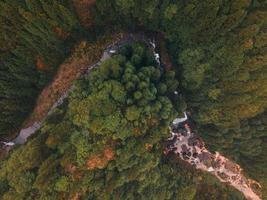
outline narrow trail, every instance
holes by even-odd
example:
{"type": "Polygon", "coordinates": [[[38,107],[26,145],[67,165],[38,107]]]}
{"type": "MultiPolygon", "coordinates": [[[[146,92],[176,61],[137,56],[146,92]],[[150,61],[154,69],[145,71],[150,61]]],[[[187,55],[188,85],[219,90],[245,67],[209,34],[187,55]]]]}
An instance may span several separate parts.
{"type": "Polygon", "coordinates": [[[260,184],[253,180],[246,178],[242,173],[242,168],[238,164],[234,163],[216,151],[215,154],[211,153],[205,146],[203,141],[196,133],[192,132],[189,125],[189,121],[185,118],[181,119],[175,119],[170,127],[170,132],[172,136],[166,141],[166,147],[163,153],[166,155],[172,152],[176,154],[183,160],[192,165],[196,168],[210,173],[217,177],[220,181],[229,184],[244,194],[245,197],[249,200],[260,200],[261,195],[259,191],[261,188],[260,184]]]}

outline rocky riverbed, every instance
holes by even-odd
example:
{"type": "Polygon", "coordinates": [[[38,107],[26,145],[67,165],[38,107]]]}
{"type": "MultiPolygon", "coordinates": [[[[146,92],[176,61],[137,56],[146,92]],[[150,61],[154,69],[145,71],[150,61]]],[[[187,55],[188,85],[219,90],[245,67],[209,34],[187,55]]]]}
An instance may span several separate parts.
{"type": "Polygon", "coordinates": [[[261,187],[259,183],[250,179],[246,178],[242,173],[242,168],[238,164],[234,163],[219,153],[218,152],[212,153],[206,148],[204,143],[202,139],[195,133],[191,129],[189,124],[187,120],[179,123],[171,123],[170,130],[171,136],[166,142],[166,147],[163,153],[166,155],[170,153],[175,153],[183,160],[194,166],[197,170],[198,169],[209,172],[214,175],[221,181],[229,184],[244,194],[245,197],[249,200],[259,200],[261,199],[259,191],[261,187]]]}

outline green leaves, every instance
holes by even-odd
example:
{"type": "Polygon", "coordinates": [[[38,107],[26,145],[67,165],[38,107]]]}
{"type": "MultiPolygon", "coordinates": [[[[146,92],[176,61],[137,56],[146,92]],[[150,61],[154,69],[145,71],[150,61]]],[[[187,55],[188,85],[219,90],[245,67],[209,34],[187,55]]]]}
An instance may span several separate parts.
{"type": "Polygon", "coordinates": [[[205,63],[203,63],[204,53],[202,49],[185,49],[179,56],[178,62],[182,64],[184,67],[183,78],[184,76],[184,81],[182,82],[185,87],[191,90],[194,90],[199,88],[203,83],[206,76],[206,72],[209,68],[209,64],[205,63]]]}
{"type": "Polygon", "coordinates": [[[61,177],[56,181],[55,186],[55,190],[61,192],[68,192],[69,190],[69,183],[70,181],[68,177],[64,176],[61,177]]]}
{"type": "Polygon", "coordinates": [[[134,0],[116,0],[116,4],[122,11],[123,12],[126,14],[130,13],[131,9],[135,6],[135,4],[134,0]]]}
{"type": "Polygon", "coordinates": [[[7,105],[14,108],[2,107],[0,109],[0,134],[5,134],[16,131],[18,127],[25,119],[32,110],[37,96],[40,91],[51,78],[53,73],[58,65],[63,61],[69,50],[71,43],[66,40],[81,31],[79,22],[75,14],[69,4],[58,0],[54,1],[36,0],[8,1],[5,0],[0,2],[0,42],[1,50],[0,54],[1,66],[0,74],[3,72],[8,79],[0,79],[0,94],[5,97],[0,99],[0,105],[2,101],[7,105]],[[7,84],[14,81],[14,85],[11,89],[7,84]],[[2,119],[9,118],[9,123],[4,123],[2,119]],[[17,101],[14,103],[14,98],[17,101]],[[15,107],[20,107],[16,110],[15,107]]]}
{"type": "Polygon", "coordinates": [[[26,193],[32,189],[32,185],[34,182],[35,178],[35,174],[30,172],[19,172],[17,171],[12,174],[12,176],[10,173],[9,178],[9,185],[15,189],[17,193],[23,194],[26,193]]]}
{"type": "Polygon", "coordinates": [[[165,10],[164,14],[164,18],[168,20],[169,20],[173,19],[176,14],[177,14],[178,10],[177,6],[174,4],[170,4],[165,10]]]}
{"type": "Polygon", "coordinates": [[[107,60],[98,68],[91,73],[88,78],[80,81],[76,90],[78,94],[81,90],[80,85],[89,89],[83,88],[89,93],[82,99],[74,93],[70,98],[69,108],[68,112],[74,124],[82,128],[86,128],[90,130],[90,134],[110,136],[110,137],[124,139],[131,136],[131,134],[146,134],[150,128],[147,121],[153,118],[169,121],[174,111],[171,103],[166,96],[168,92],[171,92],[177,88],[178,83],[175,79],[175,73],[171,71],[165,74],[156,67],[148,65],[150,61],[148,58],[150,50],[142,44],[137,43],[130,46],[125,47],[120,51],[124,55],[117,55],[112,58],[107,60]],[[138,56],[138,62],[134,59],[138,56]]]}
{"type": "Polygon", "coordinates": [[[139,119],[141,111],[138,107],[134,106],[130,106],[132,107],[128,107],[126,111],[126,115],[125,116],[128,121],[134,121],[139,119]]]}
{"type": "Polygon", "coordinates": [[[111,81],[110,83],[112,87],[112,90],[111,95],[114,100],[120,103],[124,104],[126,99],[126,96],[127,94],[124,87],[120,82],[116,81],[111,81]]]}

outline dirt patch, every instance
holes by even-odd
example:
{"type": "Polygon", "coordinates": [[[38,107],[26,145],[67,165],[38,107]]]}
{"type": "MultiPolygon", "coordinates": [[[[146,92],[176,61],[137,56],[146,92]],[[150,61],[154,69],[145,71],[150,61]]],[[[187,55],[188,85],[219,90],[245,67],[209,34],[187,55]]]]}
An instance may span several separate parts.
{"type": "Polygon", "coordinates": [[[90,11],[90,8],[95,5],[96,1],[97,0],[72,0],[73,5],[76,13],[80,21],[80,22],[85,28],[89,28],[92,24],[92,19],[90,11]]]}

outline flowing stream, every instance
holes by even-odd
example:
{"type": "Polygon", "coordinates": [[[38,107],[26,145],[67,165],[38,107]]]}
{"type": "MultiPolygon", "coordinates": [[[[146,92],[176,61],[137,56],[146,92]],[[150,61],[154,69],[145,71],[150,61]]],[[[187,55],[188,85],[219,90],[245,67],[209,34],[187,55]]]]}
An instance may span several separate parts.
{"type": "MultiPolygon", "coordinates": [[[[252,188],[256,185],[259,189],[261,186],[257,182],[247,178],[242,174],[242,170],[240,166],[232,162],[217,152],[214,154],[211,153],[205,148],[204,143],[201,138],[192,132],[188,124],[183,122],[186,120],[176,118],[170,127],[170,133],[173,135],[167,141],[167,147],[164,152],[166,154],[172,152],[178,155],[183,160],[189,163],[197,168],[215,175],[220,181],[228,183],[244,194],[245,197],[250,200],[258,200],[262,199],[256,194],[252,188]]],[[[98,66],[117,52],[120,47],[130,42],[137,41],[144,41],[153,49],[155,58],[160,65],[160,59],[159,55],[155,50],[155,42],[143,37],[137,36],[134,34],[130,34],[130,38],[123,39],[106,48],[102,55],[101,59],[93,65],[89,66],[85,74],[89,74],[92,69],[98,66]]],[[[6,151],[10,150],[15,144],[24,144],[30,136],[40,129],[44,120],[44,119],[40,122],[36,122],[32,125],[26,128],[21,129],[17,137],[6,145],[6,151]]],[[[49,111],[48,116],[52,113],[54,109],[60,105],[68,95],[69,92],[75,88],[73,84],[54,104],[49,111]]]]}
{"type": "MultiPolygon", "coordinates": [[[[143,33],[137,33],[135,34],[128,34],[120,40],[107,47],[103,53],[101,59],[93,65],[89,66],[88,67],[84,75],[85,76],[89,74],[92,69],[99,66],[103,62],[108,59],[113,55],[117,53],[119,48],[125,45],[136,41],[140,41],[144,42],[153,50],[155,57],[155,58],[159,64],[159,54],[155,52],[155,48],[156,46],[154,40],[153,42],[148,39],[143,33]]],[[[10,150],[14,145],[19,144],[24,144],[27,140],[27,138],[31,136],[33,134],[38,130],[39,130],[46,118],[42,119],[44,120],[38,122],[34,122],[31,126],[21,129],[15,139],[9,142],[3,142],[6,150],[10,150]]],[[[66,92],[62,94],[60,98],[56,101],[50,109],[47,116],[51,114],[55,108],[62,104],[65,98],[68,96],[69,92],[73,90],[75,86],[73,84],[66,92]]]]}
{"type": "Polygon", "coordinates": [[[217,177],[221,181],[229,184],[244,194],[245,197],[250,200],[261,200],[260,196],[254,188],[260,189],[261,188],[260,184],[253,180],[246,178],[242,173],[242,168],[238,164],[234,163],[216,151],[213,155],[205,146],[203,141],[196,133],[192,132],[190,126],[189,127],[190,122],[186,119],[179,120],[179,118],[175,119],[170,127],[170,132],[172,136],[166,141],[166,147],[163,153],[166,155],[172,152],[176,154],[183,160],[194,166],[196,168],[210,173],[217,177]]]}
{"type": "MultiPolygon", "coordinates": [[[[41,122],[36,122],[32,125],[26,128],[21,129],[18,135],[12,142],[12,143],[17,144],[24,144],[27,140],[27,138],[31,136],[33,134],[38,130],[39,130],[42,124],[45,120],[44,118],[41,122]]],[[[118,47],[116,46],[118,45],[117,43],[109,47],[104,51],[100,60],[96,63],[88,67],[87,71],[86,71],[85,75],[88,75],[92,69],[93,69],[98,66],[103,62],[112,56],[112,52],[116,51],[118,47]]],[[[56,108],[63,103],[64,99],[68,96],[69,92],[73,90],[75,88],[73,84],[59,99],[55,102],[48,113],[49,116],[54,110],[56,108]]]]}

